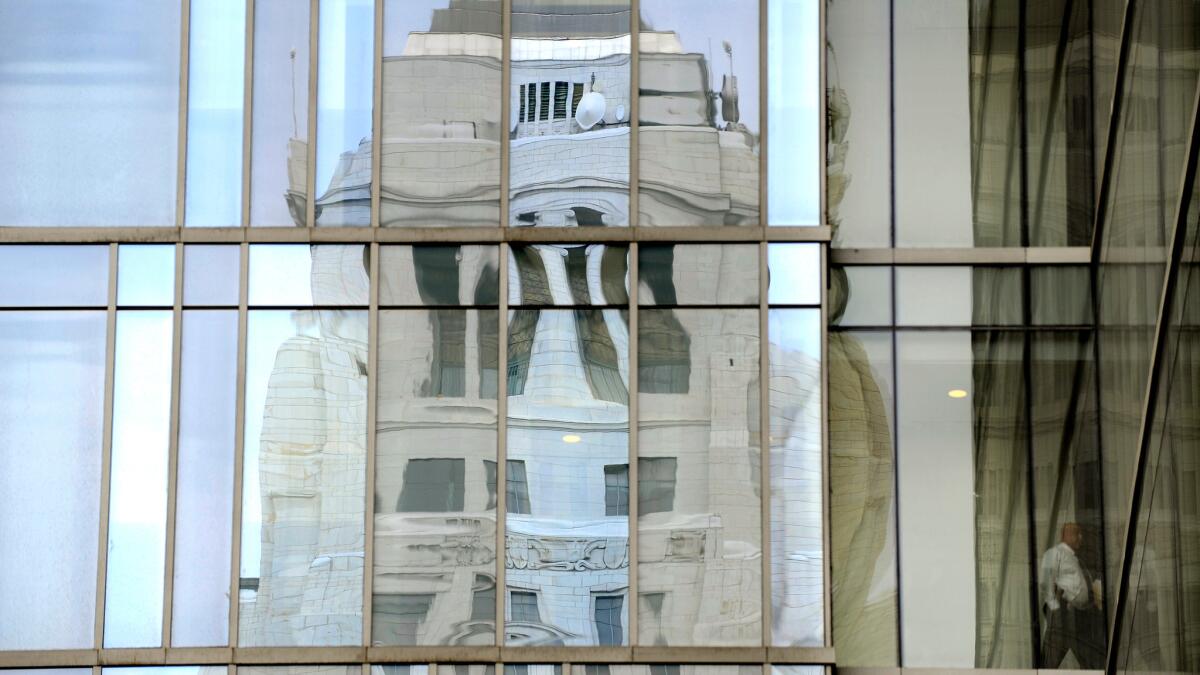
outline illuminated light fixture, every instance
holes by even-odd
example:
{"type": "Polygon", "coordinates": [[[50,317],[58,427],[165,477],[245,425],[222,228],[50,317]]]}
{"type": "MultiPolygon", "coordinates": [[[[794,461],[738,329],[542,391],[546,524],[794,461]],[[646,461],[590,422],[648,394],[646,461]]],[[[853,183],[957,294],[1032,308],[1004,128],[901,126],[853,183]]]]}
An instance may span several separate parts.
{"type": "Polygon", "coordinates": [[[968,391],[961,389],[952,389],[947,392],[947,394],[950,398],[957,399],[962,399],[968,397],[968,391]]]}
{"type": "Polygon", "coordinates": [[[570,444],[574,444],[579,442],[583,439],[578,435],[572,434],[567,434],[562,437],[563,442],[570,444]]]}

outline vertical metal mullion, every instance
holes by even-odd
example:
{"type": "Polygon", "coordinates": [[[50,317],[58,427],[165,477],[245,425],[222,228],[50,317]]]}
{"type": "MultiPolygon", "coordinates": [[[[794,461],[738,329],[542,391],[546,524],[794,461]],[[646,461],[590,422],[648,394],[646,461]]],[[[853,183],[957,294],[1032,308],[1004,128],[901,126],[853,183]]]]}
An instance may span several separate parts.
{"type": "Polygon", "coordinates": [[[637,647],[639,639],[639,570],[637,554],[639,537],[638,526],[639,518],[638,493],[639,420],[638,369],[639,329],[638,302],[639,266],[639,243],[631,242],[629,249],[628,273],[629,277],[628,346],[628,462],[628,528],[627,545],[629,598],[627,607],[629,630],[628,645],[637,647]]]}
{"type": "Polygon", "coordinates": [[[771,533],[770,468],[771,452],[770,429],[769,392],[770,377],[769,364],[768,249],[768,244],[764,241],[758,243],[759,291],[759,405],[760,499],[760,531],[761,565],[761,589],[762,645],[768,648],[772,643],[772,620],[771,533]]]}
{"type": "Polygon", "coordinates": [[[384,0],[375,0],[374,15],[374,35],[372,125],[372,141],[369,227],[381,227],[381,166],[382,144],[382,81],[384,26],[384,0]]]}
{"type": "MultiPolygon", "coordinates": [[[[496,492],[496,599],[495,638],[497,647],[503,647],[505,643],[505,608],[506,590],[505,577],[506,545],[507,419],[508,327],[509,286],[508,281],[509,245],[503,242],[499,248],[499,282],[497,383],[496,492]]],[[[510,0],[504,0],[507,8],[510,0]]]]}
{"type": "Polygon", "coordinates": [[[189,42],[190,12],[190,0],[180,0],[180,44],[177,146],[176,189],[174,228],[182,228],[185,224],[186,176],[188,109],[188,97],[190,50],[189,42]]]}
{"type": "Polygon", "coordinates": [[[832,549],[831,500],[832,494],[831,481],[830,403],[828,319],[829,315],[828,306],[830,270],[829,263],[829,247],[820,243],[821,257],[820,272],[821,276],[820,322],[821,418],[821,460],[822,478],[821,482],[822,512],[822,539],[824,551],[822,569],[823,579],[824,627],[823,634],[825,647],[833,646],[832,633],[832,572],[831,553],[832,549]]]}
{"type": "Polygon", "coordinates": [[[105,607],[109,511],[113,418],[114,384],[118,266],[118,245],[112,242],[109,246],[109,276],[108,281],[104,401],[99,514],[99,526],[94,635],[94,646],[102,649],[105,607]]]}
{"type": "Polygon", "coordinates": [[[175,246],[175,265],[172,344],[171,389],[168,458],[166,533],[164,564],[163,612],[161,646],[166,647],[171,645],[174,580],[174,568],[176,532],[177,495],[181,374],[183,282],[184,278],[184,245],[178,242],[175,246]]]}
{"type": "Polygon", "coordinates": [[[1187,231],[1189,207],[1193,197],[1193,189],[1200,157],[1200,80],[1198,78],[1192,110],[1192,123],[1188,139],[1188,153],[1182,175],[1157,315],[1155,334],[1140,425],[1137,452],[1127,514],[1126,534],[1122,552],[1121,565],[1109,636],[1105,673],[1116,673],[1119,644],[1122,634],[1125,607],[1128,602],[1130,576],[1133,556],[1137,545],[1138,519],[1145,482],[1146,466],[1157,410],[1160,381],[1164,374],[1170,318],[1187,231]]]}
{"type": "Polygon", "coordinates": [[[375,495],[377,403],[378,399],[379,301],[380,244],[370,242],[369,279],[367,394],[366,449],[364,507],[364,576],[362,605],[363,609],[363,645],[371,646],[373,594],[375,495]]]}
{"type": "MultiPolygon", "coordinates": [[[[897,278],[895,265],[889,265],[890,287],[890,336],[892,379],[892,406],[889,432],[892,448],[892,496],[894,507],[894,520],[892,524],[895,535],[894,570],[896,587],[895,650],[896,666],[904,666],[902,619],[903,597],[900,556],[901,551],[899,469],[899,422],[896,417],[899,386],[897,311],[897,278]]],[[[895,0],[888,0],[888,75],[889,135],[888,140],[889,174],[889,244],[894,248],[897,242],[896,173],[896,70],[895,33],[895,0]]],[[[832,623],[829,627],[829,636],[832,641],[833,628],[832,623]]]]}
{"type": "Polygon", "coordinates": [[[630,84],[629,101],[630,126],[629,155],[629,211],[627,221],[630,227],[638,227],[640,222],[640,192],[639,188],[640,174],[639,161],[640,125],[639,121],[640,75],[640,0],[630,0],[630,71],[629,80],[630,84]]]}
{"type": "Polygon", "coordinates": [[[243,123],[242,166],[241,227],[250,226],[251,193],[251,168],[253,121],[253,95],[255,8],[256,0],[245,0],[246,4],[243,80],[244,84],[242,125],[243,123]]]}
{"type": "Polygon", "coordinates": [[[306,168],[306,204],[305,227],[315,228],[316,174],[317,114],[319,35],[320,14],[319,9],[319,0],[309,0],[310,11],[309,24],[309,68],[307,100],[308,119],[307,124],[306,168]]]}
{"type": "Polygon", "coordinates": [[[240,246],[236,393],[234,453],[234,474],[232,500],[231,556],[229,606],[229,631],[228,646],[235,647],[238,643],[239,626],[240,570],[242,518],[243,468],[245,417],[248,316],[248,293],[249,245],[243,242],[240,246]]]}
{"type": "MultiPolygon", "coordinates": [[[[510,134],[511,122],[510,118],[511,60],[511,0],[501,0],[501,74],[500,119],[501,123],[500,144],[500,205],[498,225],[503,228],[509,225],[509,205],[511,186],[510,165],[510,134]]],[[[500,268],[502,289],[506,287],[506,269],[502,264],[500,268]]],[[[505,306],[506,299],[501,297],[501,307],[505,306]]],[[[504,370],[505,364],[501,361],[500,370],[504,370]]],[[[501,388],[499,396],[504,397],[504,390],[501,388]]],[[[501,322],[505,323],[506,317],[501,315],[501,322]]],[[[503,468],[498,465],[498,477],[503,468]]],[[[534,96],[535,102],[541,97],[534,96]]]]}

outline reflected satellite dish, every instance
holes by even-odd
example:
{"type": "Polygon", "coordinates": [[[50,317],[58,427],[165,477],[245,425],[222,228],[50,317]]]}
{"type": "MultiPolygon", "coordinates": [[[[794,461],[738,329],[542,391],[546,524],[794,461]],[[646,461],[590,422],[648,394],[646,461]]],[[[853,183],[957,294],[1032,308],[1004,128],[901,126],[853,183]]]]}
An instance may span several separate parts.
{"type": "Polygon", "coordinates": [[[575,114],[575,119],[581,128],[586,131],[602,120],[606,110],[606,101],[603,95],[594,91],[582,95],[575,114]]]}

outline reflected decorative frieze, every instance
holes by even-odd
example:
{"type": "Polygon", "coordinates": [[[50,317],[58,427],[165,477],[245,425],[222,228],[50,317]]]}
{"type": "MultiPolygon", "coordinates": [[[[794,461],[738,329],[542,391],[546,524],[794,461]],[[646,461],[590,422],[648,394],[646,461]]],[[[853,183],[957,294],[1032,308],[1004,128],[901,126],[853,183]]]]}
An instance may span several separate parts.
{"type": "Polygon", "coordinates": [[[625,568],[629,565],[628,538],[606,538],[602,539],[584,538],[577,539],[563,538],[544,538],[515,535],[506,537],[506,552],[505,565],[507,569],[569,571],[610,570],[625,568]]]}

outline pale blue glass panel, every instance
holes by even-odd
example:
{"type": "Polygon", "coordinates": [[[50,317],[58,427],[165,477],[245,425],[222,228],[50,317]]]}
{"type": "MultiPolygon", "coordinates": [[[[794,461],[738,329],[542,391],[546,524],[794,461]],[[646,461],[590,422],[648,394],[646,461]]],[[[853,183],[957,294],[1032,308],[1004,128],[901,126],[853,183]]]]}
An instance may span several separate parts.
{"type": "Polygon", "coordinates": [[[155,647],[161,645],[167,490],[167,471],[170,423],[173,313],[169,310],[118,311],[114,371],[112,447],[104,637],[104,647],[155,647]]]}
{"type": "Polygon", "coordinates": [[[236,310],[187,310],[182,318],[180,405],[176,507],[172,637],[172,646],[225,646],[228,641],[229,598],[230,573],[237,368],[237,341],[238,319],[236,310]]]}
{"type": "Polygon", "coordinates": [[[241,202],[246,0],[190,0],[188,83],[188,130],[185,224],[189,226],[239,226],[241,222],[241,202]]]}
{"type": "Polygon", "coordinates": [[[0,220],[11,226],[174,226],[175,220],[180,38],[180,3],[133,0],[76,0],[57,2],[38,0],[6,0],[0,3],[0,64],[0,168],[0,220]]]}
{"type": "Polygon", "coordinates": [[[175,285],[174,281],[175,245],[120,245],[118,252],[117,304],[124,306],[168,306],[173,304],[175,285]]]}
{"type": "Polygon", "coordinates": [[[367,393],[367,312],[363,310],[256,310],[249,313],[247,341],[239,605],[239,646],[322,646],[362,644],[362,633],[367,393]]]}
{"type": "Polygon", "coordinates": [[[302,226],[306,225],[307,185],[309,49],[309,3],[296,0],[256,0],[254,35],[250,219],[251,226],[302,226]]]}
{"type": "Polygon", "coordinates": [[[240,264],[240,247],[235,245],[186,245],[184,252],[184,277],[183,300],[185,305],[236,305],[239,301],[240,264]]]}
{"type": "Polygon", "coordinates": [[[367,305],[369,289],[367,252],[364,245],[283,245],[254,245],[250,247],[248,302],[253,306],[294,306],[321,305],[326,306],[367,305]]]}
{"type": "Polygon", "coordinates": [[[821,312],[817,309],[785,309],[769,311],[769,358],[770,522],[773,644],[779,646],[822,646],[824,642],[824,569],[821,372],[821,312]]]}
{"type": "Polygon", "coordinates": [[[24,246],[10,245],[0,247],[0,307],[93,306],[104,307],[107,303],[109,246],[24,246]]]}
{"type": "Polygon", "coordinates": [[[316,192],[317,225],[326,226],[370,226],[371,149],[373,84],[374,78],[374,3],[370,0],[324,0],[320,3],[318,70],[316,192]]]}
{"type": "Polygon", "coordinates": [[[823,113],[820,71],[820,2],[812,0],[768,0],[768,217],[770,225],[813,226],[820,224],[820,172],[824,170],[820,121],[823,113]]]}
{"type": "Polygon", "coordinates": [[[768,249],[768,268],[770,272],[769,280],[768,299],[769,304],[821,304],[821,253],[819,244],[769,244],[768,249]]]}
{"type": "Polygon", "coordinates": [[[0,533],[5,562],[0,571],[0,650],[69,649],[93,647],[101,459],[103,427],[106,338],[106,317],[103,311],[48,312],[0,312],[0,407],[0,533]]]}
{"type": "Polygon", "coordinates": [[[228,671],[227,666],[221,665],[215,666],[166,666],[144,667],[106,667],[102,669],[103,675],[225,675],[228,671]]]}

